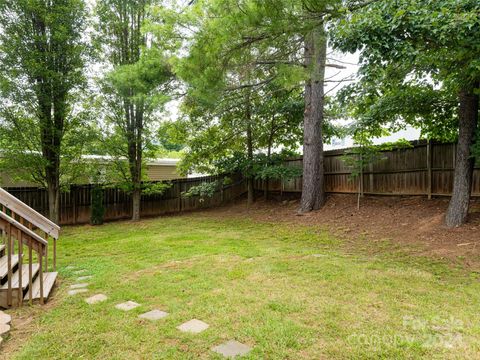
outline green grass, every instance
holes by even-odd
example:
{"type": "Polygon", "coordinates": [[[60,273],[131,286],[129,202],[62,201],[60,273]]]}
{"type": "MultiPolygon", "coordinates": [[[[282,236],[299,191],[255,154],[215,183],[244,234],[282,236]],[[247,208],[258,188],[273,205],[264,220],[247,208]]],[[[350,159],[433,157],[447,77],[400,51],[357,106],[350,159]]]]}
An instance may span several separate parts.
{"type": "MultiPolygon", "coordinates": [[[[195,214],[149,220],[138,223],[113,223],[98,227],[85,226],[65,228],[59,245],[59,267],[61,284],[54,295],[56,304],[35,320],[36,331],[26,339],[14,359],[215,359],[219,358],[210,348],[232,338],[247,344],[255,349],[245,358],[254,359],[412,359],[478,358],[480,354],[480,286],[478,280],[470,278],[460,271],[424,258],[413,258],[380,242],[374,256],[362,251],[357,253],[347,252],[341,241],[312,228],[215,218],[195,214]],[[109,296],[109,301],[91,306],[85,303],[83,294],[68,298],[66,291],[76,277],[67,265],[87,269],[94,277],[90,282],[90,294],[103,293],[109,296]],[[209,323],[210,328],[197,336],[180,333],[175,327],[193,317],[209,323]],[[170,312],[168,317],[155,323],[140,321],[137,315],[155,308],[170,312]],[[114,309],[114,305],[127,300],[135,301],[143,305],[127,313],[114,309]]],[[[28,307],[17,312],[28,311],[28,307]]]]}

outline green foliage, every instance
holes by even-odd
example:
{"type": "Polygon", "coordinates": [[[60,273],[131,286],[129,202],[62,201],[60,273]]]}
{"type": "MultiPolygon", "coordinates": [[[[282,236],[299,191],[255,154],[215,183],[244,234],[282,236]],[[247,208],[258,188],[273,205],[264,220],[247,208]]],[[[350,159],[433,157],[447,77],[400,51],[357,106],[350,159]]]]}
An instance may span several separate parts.
{"type": "MultiPolygon", "coordinates": [[[[145,181],[140,184],[140,190],[142,195],[161,195],[165,193],[165,191],[171,188],[172,184],[167,181],[153,182],[149,181],[145,181]]],[[[102,183],[102,188],[118,188],[128,193],[132,193],[134,190],[134,184],[130,181],[121,181],[121,178],[116,181],[102,183]]],[[[118,169],[117,167],[113,171],[115,174],[118,169]]]]}
{"type": "Polygon", "coordinates": [[[292,166],[288,166],[281,164],[277,165],[269,165],[262,168],[256,173],[256,178],[264,180],[270,179],[275,180],[289,180],[297,178],[302,175],[302,168],[292,166]]]}
{"type": "Polygon", "coordinates": [[[163,122],[160,126],[158,130],[156,140],[160,143],[161,149],[170,152],[179,152],[185,148],[185,145],[182,138],[182,135],[179,130],[180,130],[174,122],[163,122]]]}
{"type": "MultiPolygon", "coordinates": [[[[229,158],[248,158],[248,144],[250,139],[254,153],[261,151],[268,153],[279,148],[294,150],[298,149],[302,136],[303,103],[302,94],[298,91],[283,91],[279,88],[275,96],[265,100],[266,93],[253,94],[249,97],[250,119],[245,121],[244,112],[245,104],[240,102],[235,97],[227,98],[221,108],[209,109],[196,102],[184,104],[184,110],[189,116],[177,125],[188,145],[181,166],[184,172],[193,170],[210,173],[223,173],[222,159],[229,158]]],[[[246,167],[242,166],[237,167],[247,176],[248,163],[246,167]]]]}
{"type": "Polygon", "coordinates": [[[342,158],[343,162],[351,169],[351,179],[356,178],[361,175],[362,171],[369,165],[382,160],[386,158],[382,154],[382,152],[409,148],[413,147],[411,143],[404,139],[400,139],[394,142],[387,142],[375,145],[371,140],[367,138],[362,140],[362,142],[355,144],[358,145],[347,150],[342,158]]]}
{"type": "Polygon", "coordinates": [[[182,197],[187,198],[194,197],[198,197],[200,202],[204,202],[208,198],[212,198],[218,190],[219,186],[219,182],[217,180],[212,182],[204,182],[198,185],[190,187],[188,191],[182,192],[182,197]]]}
{"type": "MultiPolygon", "coordinates": [[[[202,172],[217,172],[216,163],[223,158],[238,157],[241,152],[252,161],[253,154],[260,152],[270,154],[278,149],[298,150],[302,141],[302,123],[305,108],[304,91],[305,80],[312,77],[311,68],[306,66],[303,54],[305,37],[318,27],[324,28],[325,18],[342,16],[345,6],[352,6],[362,2],[331,0],[315,1],[299,0],[263,1],[255,0],[204,0],[195,2],[177,14],[169,13],[168,20],[161,24],[152,24],[153,32],[163,35],[177,33],[176,37],[184,46],[172,62],[176,75],[186,82],[186,96],[181,106],[185,117],[179,125],[184,134],[183,141],[186,145],[184,160],[181,165],[184,173],[194,170],[202,172]]],[[[330,122],[340,115],[340,108],[326,98],[327,106],[325,111],[324,142],[340,132],[330,122]]]]}
{"type": "Polygon", "coordinates": [[[89,47],[84,36],[86,17],[85,3],[81,0],[70,0],[50,2],[34,0],[2,0],[0,5],[0,131],[1,171],[9,172],[14,178],[36,183],[41,186],[51,185],[58,188],[58,183],[72,183],[83,171],[83,165],[80,160],[80,156],[86,143],[91,139],[91,130],[88,125],[90,114],[88,108],[81,106],[81,101],[86,99],[85,91],[84,65],[89,55],[89,47]]]}
{"type": "Polygon", "coordinates": [[[172,186],[171,183],[165,182],[145,182],[143,183],[142,184],[142,194],[145,195],[159,195],[164,194],[166,190],[167,190],[172,186]]]}
{"type": "Polygon", "coordinates": [[[348,166],[351,172],[350,179],[354,179],[360,177],[364,169],[369,165],[377,161],[384,159],[380,151],[381,151],[379,147],[374,145],[368,144],[363,144],[363,145],[355,147],[346,151],[342,157],[342,161],[348,166]]]}
{"type": "Polygon", "coordinates": [[[334,44],[338,49],[351,52],[360,51],[361,67],[359,71],[361,81],[342,92],[341,99],[350,108],[349,115],[360,122],[359,126],[375,137],[386,124],[393,131],[407,123],[420,128],[425,137],[442,140],[455,140],[458,129],[458,93],[460,88],[469,86],[480,79],[480,21],[478,15],[480,8],[479,2],[474,0],[400,0],[398,1],[379,1],[373,2],[363,9],[348,13],[344,19],[340,20],[335,28],[334,44]]]}
{"type": "Polygon", "coordinates": [[[91,190],[91,216],[90,223],[93,225],[99,225],[103,224],[104,220],[105,207],[104,206],[104,192],[101,186],[94,186],[91,190]]]}
{"type": "Polygon", "coordinates": [[[290,166],[286,165],[286,159],[298,156],[298,154],[284,150],[284,152],[268,156],[267,154],[261,153],[256,153],[252,159],[250,159],[242,153],[236,153],[229,157],[223,158],[215,163],[215,168],[218,169],[219,173],[240,173],[247,177],[251,177],[264,180],[270,179],[275,180],[288,180],[299,177],[302,173],[302,169],[299,167],[290,166]]]}
{"type": "MultiPolygon", "coordinates": [[[[215,173],[221,172],[215,164],[223,158],[236,157],[240,153],[251,158],[253,153],[262,150],[269,153],[275,147],[298,148],[302,132],[301,123],[303,116],[303,95],[299,88],[304,78],[301,64],[294,65],[280,64],[271,61],[274,49],[274,43],[251,41],[247,40],[260,24],[269,11],[262,3],[254,1],[242,1],[240,5],[235,1],[223,1],[213,0],[197,2],[179,15],[170,23],[157,27],[157,31],[168,31],[171,27],[196,28],[194,32],[184,40],[188,50],[187,56],[180,55],[174,63],[176,73],[187,85],[187,93],[182,104],[182,111],[186,116],[176,126],[182,136],[182,142],[188,145],[185,150],[185,156],[181,165],[184,173],[195,171],[215,173]],[[262,56],[270,63],[261,65],[262,56]]],[[[285,50],[293,54],[293,47],[285,50]]]]}
{"type": "Polygon", "coordinates": [[[142,187],[141,180],[146,180],[143,168],[146,158],[153,157],[157,149],[157,144],[154,140],[164,106],[169,99],[170,83],[172,79],[171,68],[166,50],[151,33],[145,33],[144,25],[153,18],[151,7],[159,4],[159,1],[151,0],[143,1],[111,0],[99,0],[96,5],[97,18],[96,29],[96,44],[102,55],[102,60],[111,70],[98,82],[102,92],[96,105],[99,112],[100,142],[101,152],[115,158],[111,170],[116,172],[115,177],[137,196],[140,191],[151,191],[142,187]]]}

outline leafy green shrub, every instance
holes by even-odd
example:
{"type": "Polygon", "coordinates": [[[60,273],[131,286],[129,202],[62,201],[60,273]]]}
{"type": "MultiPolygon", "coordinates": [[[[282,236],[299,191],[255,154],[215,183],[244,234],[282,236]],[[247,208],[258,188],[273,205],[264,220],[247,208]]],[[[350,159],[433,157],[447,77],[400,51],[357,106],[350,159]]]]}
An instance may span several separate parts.
{"type": "Polygon", "coordinates": [[[156,195],[156,194],[160,195],[164,193],[165,193],[165,191],[171,187],[171,183],[161,182],[147,182],[142,184],[142,194],[145,195],[156,195]]]}
{"type": "Polygon", "coordinates": [[[182,196],[185,198],[194,197],[199,197],[199,202],[204,202],[206,198],[210,198],[213,197],[218,188],[219,182],[218,184],[218,180],[213,182],[204,182],[198,185],[190,187],[188,191],[182,192],[182,196]]]}
{"type": "Polygon", "coordinates": [[[231,177],[225,176],[223,179],[223,185],[226,186],[233,184],[233,181],[231,177]]]}
{"type": "Polygon", "coordinates": [[[255,177],[262,180],[270,180],[268,179],[277,180],[289,180],[300,177],[302,174],[302,168],[294,166],[289,166],[281,164],[277,164],[273,165],[269,165],[262,168],[258,170],[255,177]]]}
{"type": "Polygon", "coordinates": [[[92,225],[99,225],[103,224],[104,220],[104,215],[105,211],[103,199],[104,199],[104,192],[102,186],[96,186],[92,188],[91,195],[91,221],[90,221],[92,225]]]}

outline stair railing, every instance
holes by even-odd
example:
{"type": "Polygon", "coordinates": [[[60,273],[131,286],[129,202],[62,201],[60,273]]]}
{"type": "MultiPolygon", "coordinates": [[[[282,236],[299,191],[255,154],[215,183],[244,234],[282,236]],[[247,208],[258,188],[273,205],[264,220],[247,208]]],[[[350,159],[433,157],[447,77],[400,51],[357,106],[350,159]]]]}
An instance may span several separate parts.
{"type": "Polygon", "coordinates": [[[48,244],[51,237],[53,241],[53,254],[52,258],[54,272],[56,269],[56,242],[59,236],[60,227],[36,211],[1,188],[0,189],[0,229],[3,233],[5,248],[7,259],[7,288],[6,305],[11,306],[16,305],[21,306],[23,302],[23,274],[24,246],[28,247],[28,295],[29,303],[33,304],[33,279],[34,275],[33,266],[33,262],[38,262],[39,294],[41,304],[45,303],[43,280],[43,272],[48,270],[49,247],[48,244]],[[17,283],[13,284],[14,276],[13,272],[16,260],[14,259],[18,259],[17,283]],[[14,284],[18,290],[16,302],[13,299],[14,284]],[[15,258],[15,250],[17,250],[17,254],[15,258]]]}

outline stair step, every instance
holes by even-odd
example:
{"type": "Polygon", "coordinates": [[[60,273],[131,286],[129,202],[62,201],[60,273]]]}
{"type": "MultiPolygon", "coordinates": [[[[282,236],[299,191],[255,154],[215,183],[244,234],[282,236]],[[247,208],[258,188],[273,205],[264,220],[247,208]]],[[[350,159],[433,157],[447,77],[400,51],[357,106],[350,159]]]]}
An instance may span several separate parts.
{"type": "MultiPolygon", "coordinates": [[[[29,265],[27,264],[23,264],[22,267],[22,288],[24,291],[27,287],[28,289],[29,275],[29,265]]],[[[12,289],[17,289],[19,286],[19,270],[18,270],[13,274],[12,279],[12,289]]],[[[32,266],[32,279],[34,279],[40,267],[38,263],[33,263],[32,266]]],[[[8,288],[8,282],[6,282],[0,289],[1,290],[7,290],[8,288]]]]}
{"type": "Polygon", "coordinates": [[[2,253],[5,249],[6,245],[4,244],[0,244],[0,253],[2,253]]]}
{"type": "MultiPolygon", "coordinates": [[[[3,279],[8,273],[8,256],[4,256],[0,258],[0,279],[3,279]]],[[[13,272],[13,268],[18,264],[19,258],[18,254],[14,254],[16,255],[12,255],[11,262],[11,266],[13,272]]]]}
{"type": "MultiPolygon", "coordinates": [[[[44,272],[43,275],[43,289],[44,299],[47,299],[55,283],[58,273],[59,272],[44,272]]],[[[32,300],[36,300],[40,299],[40,275],[34,282],[32,288],[32,300]]],[[[24,301],[29,301],[29,291],[28,291],[24,298],[24,301]]]]}

